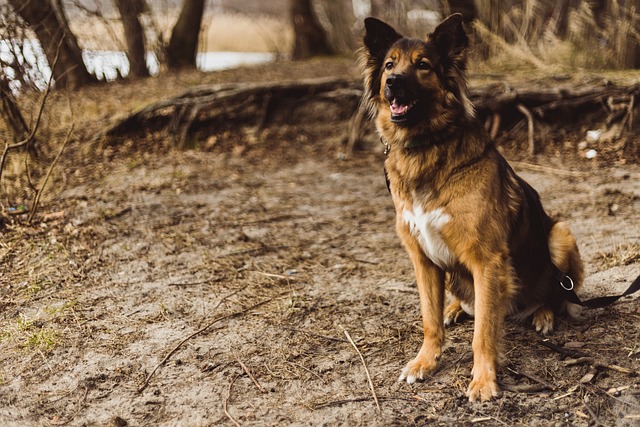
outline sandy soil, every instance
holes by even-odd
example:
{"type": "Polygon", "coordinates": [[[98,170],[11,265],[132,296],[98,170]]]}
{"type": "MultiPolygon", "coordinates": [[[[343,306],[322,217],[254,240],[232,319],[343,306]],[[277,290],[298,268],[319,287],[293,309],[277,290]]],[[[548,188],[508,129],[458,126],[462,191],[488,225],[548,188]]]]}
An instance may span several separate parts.
{"type": "MultiPolygon", "coordinates": [[[[507,358],[498,379],[507,391],[493,402],[470,404],[463,395],[470,378],[473,320],[450,326],[440,369],[429,381],[411,386],[396,382],[402,366],[414,356],[421,342],[418,300],[411,264],[394,233],[392,204],[381,171],[383,156],[377,146],[349,158],[341,155],[345,122],[311,126],[281,126],[218,143],[213,139],[202,150],[161,152],[132,149],[125,155],[106,155],[98,169],[92,161],[77,167],[55,198],[43,204],[38,222],[30,227],[16,219],[5,226],[0,244],[0,425],[186,425],[579,425],[638,425],[640,418],[640,310],[637,296],[627,297],[608,308],[582,311],[580,319],[559,319],[556,333],[546,341],[526,324],[508,324],[506,338],[507,358]],[[347,338],[347,332],[365,361],[380,405],[377,410],[361,358],[347,338]],[[560,346],[575,357],[548,348],[544,343],[560,346]],[[592,357],[572,362],[577,354],[592,357]]],[[[588,274],[583,296],[595,296],[622,291],[640,271],[640,166],[585,160],[551,153],[514,163],[516,170],[539,190],[548,211],[568,222],[578,239],[588,274]]]]}

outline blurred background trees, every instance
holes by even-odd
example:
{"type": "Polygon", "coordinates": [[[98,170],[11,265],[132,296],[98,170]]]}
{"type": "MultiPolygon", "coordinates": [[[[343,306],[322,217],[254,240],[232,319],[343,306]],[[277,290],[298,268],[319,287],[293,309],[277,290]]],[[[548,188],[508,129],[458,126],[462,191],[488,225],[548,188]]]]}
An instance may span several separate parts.
{"type": "Polygon", "coordinates": [[[50,68],[57,88],[75,89],[104,78],[89,62],[103,52],[124,52],[127,67],[120,66],[115,74],[143,77],[165,71],[196,67],[198,55],[213,51],[246,51],[269,52],[280,58],[302,59],[318,55],[351,55],[360,45],[363,18],[372,15],[387,21],[406,35],[424,37],[446,14],[461,12],[469,28],[475,35],[475,56],[493,66],[510,66],[519,61],[537,67],[640,68],[640,0],[283,0],[261,1],[257,0],[0,0],[2,11],[0,25],[2,84],[10,90],[40,88],[50,68]],[[33,81],[38,73],[42,74],[39,83],[33,81]]]}

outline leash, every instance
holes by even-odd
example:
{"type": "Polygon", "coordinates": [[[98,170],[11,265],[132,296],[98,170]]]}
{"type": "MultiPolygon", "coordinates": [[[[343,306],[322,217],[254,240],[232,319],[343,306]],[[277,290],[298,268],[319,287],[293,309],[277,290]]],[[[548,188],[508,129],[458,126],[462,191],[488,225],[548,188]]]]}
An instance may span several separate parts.
{"type": "MultiPolygon", "coordinates": [[[[619,299],[625,296],[630,295],[640,290],[640,276],[638,276],[632,283],[626,291],[619,295],[597,297],[585,301],[581,301],[575,292],[572,286],[568,289],[564,287],[563,281],[560,282],[563,289],[566,291],[565,296],[567,301],[588,308],[601,308],[612,304],[619,299]]],[[[565,277],[571,279],[566,274],[565,277]]]]}

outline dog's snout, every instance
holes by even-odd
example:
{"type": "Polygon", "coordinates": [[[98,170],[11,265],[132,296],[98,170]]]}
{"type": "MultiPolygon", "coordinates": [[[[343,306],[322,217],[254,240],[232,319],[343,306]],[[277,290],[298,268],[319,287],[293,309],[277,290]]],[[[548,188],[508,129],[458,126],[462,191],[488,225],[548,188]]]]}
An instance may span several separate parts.
{"type": "Polygon", "coordinates": [[[397,89],[402,84],[404,80],[404,76],[403,75],[394,73],[388,76],[386,82],[386,86],[391,89],[397,89]]]}

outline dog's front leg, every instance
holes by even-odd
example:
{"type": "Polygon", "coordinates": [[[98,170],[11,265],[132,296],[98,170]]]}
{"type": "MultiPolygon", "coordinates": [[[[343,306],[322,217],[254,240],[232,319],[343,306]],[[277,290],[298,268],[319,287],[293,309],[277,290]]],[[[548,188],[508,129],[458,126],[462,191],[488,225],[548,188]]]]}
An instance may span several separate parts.
{"type": "Polygon", "coordinates": [[[506,306],[509,304],[510,295],[513,291],[511,273],[507,256],[497,255],[491,259],[481,263],[473,270],[475,301],[475,322],[472,348],[473,346],[474,361],[472,373],[473,378],[468,388],[467,395],[470,401],[486,401],[499,395],[500,391],[497,381],[497,372],[502,336],[502,325],[506,306]]]}
{"type": "Polygon", "coordinates": [[[406,381],[411,384],[418,380],[424,380],[426,376],[434,371],[441,354],[444,337],[443,310],[444,302],[444,272],[439,268],[425,255],[417,241],[410,233],[407,227],[400,225],[398,231],[401,239],[409,254],[414,266],[419,295],[424,334],[423,343],[417,356],[404,367],[398,381],[406,381]]]}

